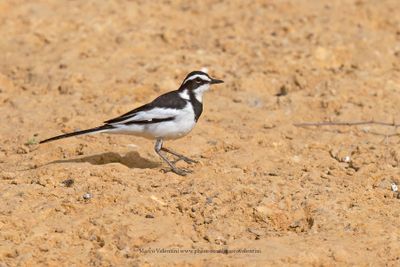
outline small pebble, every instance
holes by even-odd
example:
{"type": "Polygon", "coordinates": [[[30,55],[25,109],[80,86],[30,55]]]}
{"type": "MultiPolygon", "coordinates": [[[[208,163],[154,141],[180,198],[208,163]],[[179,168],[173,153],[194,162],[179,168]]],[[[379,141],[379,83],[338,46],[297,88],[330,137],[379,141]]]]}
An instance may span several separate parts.
{"type": "Polygon", "coordinates": [[[265,123],[265,125],[264,123],[262,127],[265,129],[272,129],[276,127],[276,125],[275,124],[271,124],[265,123]]]}
{"type": "Polygon", "coordinates": [[[394,183],[392,183],[391,186],[391,190],[394,192],[398,192],[398,186],[394,183]]]}
{"type": "Polygon", "coordinates": [[[63,183],[65,187],[70,187],[74,184],[74,180],[72,179],[67,179],[63,181],[62,180],[62,185],[63,183]]]}
{"type": "Polygon", "coordinates": [[[29,153],[29,149],[25,146],[22,146],[18,147],[18,148],[16,152],[18,154],[25,154],[29,153]]]}
{"type": "Polygon", "coordinates": [[[144,217],[147,218],[154,218],[154,215],[150,214],[148,214],[144,217]]]}
{"type": "Polygon", "coordinates": [[[92,195],[90,193],[86,193],[83,195],[83,199],[88,200],[92,198],[92,195]]]}
{"type": "Polygon", "coordinates": [[[274,95],[278,97],[285,96],[288,94],[288,89],[286,85],[282,85],[279,90],[279,92],[274,95]]]}
{"type": "Polygon", "coordinates": [[[351,161],[351,157],[350,156],[346,156],[343,158],[343,162],[349,163],[351,161]]]}

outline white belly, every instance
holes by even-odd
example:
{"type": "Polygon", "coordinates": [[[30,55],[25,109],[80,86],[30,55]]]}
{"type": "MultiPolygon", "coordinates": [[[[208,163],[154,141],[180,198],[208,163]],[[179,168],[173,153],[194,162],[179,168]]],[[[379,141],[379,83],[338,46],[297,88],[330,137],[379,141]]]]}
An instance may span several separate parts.
{"type": "Polygon", "coordinates": [[[147,137],[152,139],[156,138],[171,139],[177,139],[182,137],[186,135],[194,128],[195,124],[194,115],[190,120],[182,118],[181,120],[176,120],[153,124],[144,126],[144,132],[149,136],[147,137]]]}
{"type": "Polygon", "coordinates": [[[188,103],[186,107],[177,115],[176,115],[174,120],[161,122],[157,123],[124,125],[118,125],[118,128],[112,130],[108,133],[123,134],[134,135],[144,137],[150,139],[155,139],[159,138],[168,139],[177,139],[182,137],[188,134],[194,127],[196,123],[194,113],[190,103],[188,103]]]}

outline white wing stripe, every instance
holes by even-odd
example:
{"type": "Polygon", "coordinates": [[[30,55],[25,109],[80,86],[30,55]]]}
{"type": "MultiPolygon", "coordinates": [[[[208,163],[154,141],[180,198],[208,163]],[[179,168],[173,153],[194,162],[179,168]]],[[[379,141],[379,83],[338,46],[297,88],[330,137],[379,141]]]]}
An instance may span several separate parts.
{"type": "Polygon", "coordinates": [[[154,119],[163,119],[173,117],[179,115],[180,111],[176,109],[156,108],[154,108],[150,110],[137,112],[136,114],[124,120],[115,123],[111,123],[111,125],[115,125],[124,124],[129,122],[140,121],[151,121],[154,119]]]}

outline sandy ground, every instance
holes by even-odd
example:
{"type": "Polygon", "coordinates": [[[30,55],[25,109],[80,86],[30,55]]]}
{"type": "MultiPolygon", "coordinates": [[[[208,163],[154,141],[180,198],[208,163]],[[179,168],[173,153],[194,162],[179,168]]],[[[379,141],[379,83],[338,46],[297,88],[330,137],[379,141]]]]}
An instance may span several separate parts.
{"type": "Polygon", "coordinates": [[[373,126],[304,128],[294,127],[293,123],[311,121],[369,121],[400,122],[400,4],[399,0],[287,1],[121,1],[1,0],[0,8],[0,266],[119,266],[183,264],[189,266],[214,265],[264,265],[359,266],[400,266],[400,196],[391,190],[391,183],[399,184],[400,138],[394,127],[373,126]],[[185,178],[163,170],[167,169],[153,150],[153,142],[136,137],[100,135],[78,137],[38,146],[37,141],[60,133],[93,127],[152,99],[161,93],[177,88],[187,73],[207,66],[211,75],[226,80],[224,85],[216,87],[205,96],[204,112],[196,128],[184,139],[166,143],[167,146],[199,160],[197,165],[178,164],[195,172],[185,178]],[[234,249],[248,249],[240,253],[234,249]]]}

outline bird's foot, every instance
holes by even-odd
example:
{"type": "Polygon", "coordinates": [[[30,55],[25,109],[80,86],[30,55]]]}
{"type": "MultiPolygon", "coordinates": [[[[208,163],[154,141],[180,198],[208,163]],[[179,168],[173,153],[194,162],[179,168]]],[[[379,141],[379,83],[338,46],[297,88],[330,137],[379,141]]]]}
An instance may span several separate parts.
{"type": "Polygon", "coordinates": [[[182,176],[186,176],[188,174],[194,172],[191,170],[179,168],[175,168],[170,170],[174,171],[173,172],[177,174],[182,176]]]}
{"type": "Polygon", "coordinates": [[[191,170],[181,168],[173,167],[175,168],[166,169],[162,170],[165,172],[169,172],[169,171],[173,172],[178,175],[182,176],[186,176],[188,174],[194,172],[191,170]]]}
{"type": "Polygon", "coordinates": [[[167,148],[163,147],[160,149],[162,150],[173,155],[177,157],[178,158],[174,161],[173,162],[175,163],[181,160],[182,160],[189,164],[198,163],[198,161],[191,159],[183,155],[173,151],[167,148]]]}
{"type": "Polygon", "coordinates": [[[200,162],[189,158],[185,156],[177,156],[178,158],[172,162],[174,163],[174,164],[180,161],[181,160],[185,161],[186,163],[191,164],[199,163],[200,162]]]}
{"type": "Polygon", "coordinates": [[[184,160],[186,163],[191,164],[199,163],[199,161],[195,160],[192,159],[184,156],[183,155],[182,160],[184,160]]]}

